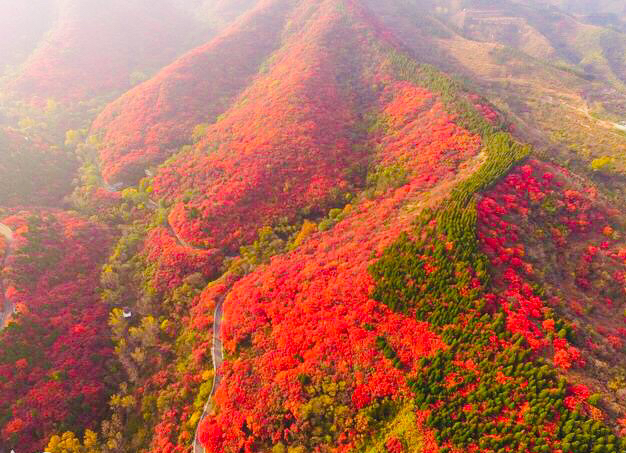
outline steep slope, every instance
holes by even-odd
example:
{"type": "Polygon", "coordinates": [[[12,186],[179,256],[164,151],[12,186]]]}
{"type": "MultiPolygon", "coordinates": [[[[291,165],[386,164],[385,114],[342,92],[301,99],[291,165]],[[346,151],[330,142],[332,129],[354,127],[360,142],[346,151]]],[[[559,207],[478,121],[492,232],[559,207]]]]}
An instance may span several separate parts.
{"type": "Polygon", "coordinates": [[[50,435],[61,427],[70,425],[81,429],[93,427],[106,412],[107,396],[115,379],[112,365],[113,352],[106,327],[107,310],[99,302],[96,290],[101,262],[108,251],[109,233],[105,227],[67,213],[47,211],[21,211],[8,216],[2,215],[2,222],[13,230],[12,252],[1,274],[5,283],[6,295],[16,307],[18,313],[6,329],[0,333],[0,441],[3,447],[28,452],[41,451],[50,435]]]}
{"type": "Polygon", "coordinates": [[[188,53],[158,73],[154,78],[132,90],[107,107],[93,124],[92,133],[99,135],[103,143],[101,153],[102,170],[105,180],[110,183],[135,183],[143,174],[145,168],[160,163],[173,153],[183,144],[190,142],[193,128],[200,123],[211,122],[229,106],[233,99],[251,80],[261,65],[280,43],[282,28],[292,2],[287,0],[262,1],[256,8],[212,41],[188,53]]]}
{"type": "MultiPolygon", "coordinates": [[[[500,289],[489,277],[497,272],[482,253],[474,197],[502,177],[529,152],[503,132],[501,115],[479,96],[471,95],[449,78],[398,53],[397,42],[359,2],[297,2],[283,45],[218,120],[198,133],[196,146],[182,150],[158,169],[155,176],[121,195],[139,210],[156,211],[153,219],[129,228],[104,271],[105,301],[112,306],[130,304],[137,317],[127,321],[115,310],[111,320],[119,358],[129,377],[113,399],[129,403],[115,407],[110,426],[121,432],[118,448],[130,451],[188,451],[216,375],[210,368],[215,308],[223,305],[224,362],[214,404],[199,426],[198,437],[209,451],[434,451],[565,450],[572,445],[585,452],[599,442],[612,452],[620,442],[602,422],[589,431],[590,416],[597,416],[576,379],[569,384],[546,366],[530,340],[515,331],[514,315],[493,301],[500,289]]],[[[577,347],[565,342],[566,354],[577,347]]],[[[102,441],[112,438],[108,428],[102,441]]]]}
{"type": "MultiPolygon", "coordinates": [[[[210,451],[236,449],[245,445],[255,451],[288,446],[302,452],[336,447],[343,452],[374,440],[381,423],[397,414],[396,410],[409,392],[402,374],[413,369],[421,358],[430,356],[445,346],[429,325],[400,313],[396,314],[371,299],[370,293],[374,283],[367,269],[389,244],[404,232],[411,231],[411,222],[417,212],[426,205],[438,203],[454,184],[460,164],[459,180],[479,167],[484,156],[477,156],[479,140],[448,121],[442,130],[430,121],[437,117],[451,120],[441,108],[439,96],[409,83],[397,82],[389,84],[390,97],[384,111],[389,127],[374,131],[371,140],[381,144],[372,158],[384,166],[387,177],[400,168],[406,168],[406,173],[390,178],[381,177],[368,195],[358,197],[328,224],[323,221],[311,232],[303,227],[297,250],[273,259],[270,263],[229,286],[209,287],[203,295],[203,303],[209,307],[224,297],[225,314],[223,336],[227,360],[222,371],[223,377],[216,396],[217,414],[203,422],[199,436],[210,451]],[[459,153],[444,157],[449,149],[459,153]]],[[[400,432],[409,439],[423,436],[410,422],[400,432]]],[[[408,418],[414,416],[409,409],[403,414],[408,418]]],[[[408,447],[417,448],[421,440],[408,447]]]]}
{"type": "MultiPolygon", "coordinates": [[[[138,317],[127,321],[115,310],[111,320],[119,359],[128,374],[128,384],[119,390],[117,400],[133,395],[134,404],[114,409],[113,426],[130,426],[121,448],[131,451],[149,447],[152,451],[187,451],[211,386],[210,345],[214,298],[198,295],[208,280],[227,267],[233,279],[264,262],[270,254],[286,250],[289,244],[302,242],[311,232],[312,221],[320,222],[320,231],[329,228],[352,209],[346,204],[369,183],[371,197],[376,197],[411,177],[411,194],[435,188],[443,194],[451,187],[457,167],[479,152],[480,137],[455,124],[456,114],[446,109],[440,96],[401,79],[390,69],[394,57],[390,49],[379,47],[381,36],[366,14],[352,4],[347,11],[333,0],[323,2],[301,1],[292,16],[292,31],[272,61],[224,115],[204,133],[194,149],[184,151],[162,166],[151,185],[147,180],[137,189],[124,190],[125,200],[158,211],[153,223],[133,226],[121,240],[104,272],[105,300],[111,307],[129,305],[138,317]],[[184,197],[199,212],[190,219],[216,226],[212,235],[190,228],[176,217],[178,203],[171,208],[170,222],[161,224],[171,203],[184,197]],[[212,223],[200,209],[204,192],[231,196],[230,210],[217,204],[222,223],[212,223]],[[207,147],[223,138],[224,148],[206,152],[207,147]],[[238,254],[242,257],[220,264],[225,254],[238,254]],[[221,168],[221,179],[207,171],[221,168]],[[157,200],[162,192],[166,197],[157,204],[147,199],[157,200]],[[196,192],[188,190],[195,179],[196,192]]],[[[389,238],[410,226],[411,215],[397,219],[398,225],[389,238]]],[[[400,207],[391,198],[383,219],[392,219],[400,207]]],[[[384,225],[372,240],[384,241],[384,225]]],[[[419,324],[420,332],[429,338],[426,326],[419,324]]],[[[211,288],[229,287],[218,280],[211,288]]],[[[366,202],[373,210],[380,201],[366,202]]],[[[371,252],[365,246],[358,257],[371,252]]],[[[61,437],[51,440],[51,445],[62,441],[61,437]]],[[[441,197],[433,192],[433,204],[441,197]]],[[[394,371],[388,365],[380,373],[394,371]]],[[[471,123],[472,114],[461,120],[471,123]]],[[[345,251],[355,251],[351,242],[345,251]]]]}
{"type": "MultiPolygon", "coordinates": [[[[240,246],[253,241],[260,225],[270,224],[283,216],[288,223],[299,215],[315,215],[324,210],[345,203],[345,196],[365,185],[365,171],[374,159],[372,152],[377,144],[367,143],[367,130],[376,119],[382,104],[397,94],[385,84],[390,83],[389,75],[383,70],[387,57],[367,42],[370,38],[355,25],[343,21],[335,6],[324,4],[301,27],[272,58],[272,65],[246,89],[232,107],[215,124],[210,126],[193,149],[182,151],[160,168],[154,179],[154,194],[172,205],[168,221],[176,235],[184,242],[209,249],[220,249],[227,254],[237,251],[240,246]],[[333,45],[338,39],[344,43],[340,48],[333,45]]],[[[450,127],[436,102],[427,98],[424,108],[430,115],[431,125],[443,139],[431,148],[433,163],[445,154],[445,135],[450,127]]],[[[465,146],[450,149],[446,158],[457,159],[474,143],[467,136],[465,146]]],[[[401,109],[403,95],[420,99],[420,94],[407,88],[393,104],[401,109]]],[[[398,143],[395,150],[400,156],[406,143],[398,143]]],[[[435,178],[439,175],[434,170],[430,177],[435,178]]]]}
{"type": "MultiPolygon", "coordinates": [[[[418,423],[423,451],[456,450],[498,451],[504,447],[526,451],[560,449],[586,452],[603,443],[608,451],[618,451],[620,442],[605,425],[595,425],[590,437],[585,427],[603,416],[578,376],[569,385],[537,359],[534,337],[520,335],[524,314],[533,312],[520,297],[521,309],[503,304],[504,312],[491,304],[498,287],[489,284],[487,261],[478,248],[476,216],[471,196],[503,176],[512,163],[527,153],[503,134],[493,133],[484,119],[482,130],[487,161],[449,193],[444,182],[435,180],[436,193],[452,198],[433,213],[421,216],[420,228],[411,231],[400,213],[384,214],[384,208],[416,206],[416,200],[409,202],[412,189],[424,172],[409,173],[409,183],[384,202],[356,204],[330,232],[311,237],[299,250],[278,258],[235,283],[209,288],[207,306],[213,306],[224,297],[225,322],[223,332],[227,359],[216,398],[218,410],[201,425],[200,437],[209,451],[248,449],[252,451],[309,451],[313,450],[350,451],[358,448],[383,424],[403,424],[395,416],[407,417],[401,373],[409,375],[409,387],[418,395],[413,423],[418,423]],[[409,351],[402,342],[409,334],[394,337],[400,328],[386,325],[395,319],[391,313],[380,313],[373,299],[386,305],[390,310],[428,322],[429,330],[414,326],[409,344],[423,349],[409,351]],[[437,352],[429,349],[435,337],[448,345],[437,352]],[[396,240],[384,253],[373,246],[396,240]],[[516,425],[519,436],[506,436],[516,425]],[[536,429],[541,435],[524,435],[536,429]],[[377,225],[381,225],[381,237],[377,236],[377,225]],[[481,436],[487,430],[493,437],[481,436]],[[506,395],[502,402],[495,395],[506,395]]],[[[390,451],[412,451],[417,445],[406,443],[416,435],[405,428],[379,441],[390,451]]],[[[564,338],[554,341],[558,365],[578,361],[577,349],[564,338]]],[[[400,71],[441,89],[447,84],[433,76],[421,79],[408,62],[400,71]]],[[[398,144],[410,163],[423,152],[420,147],[407,151],[409,141],[398,144]]],[[[378,151],[392,153],[395,147],[383,145],[378,151]]],[[[448,102],[455,100],[446,89],[442,94],[448,102]]],[[[619,291],[619,281],[612,280],[613,289],[619,291]]],[[[397,106],[404,106],[408,100],[402,97],[397,106]]],[[[552,181],[546,172],[544,181],[552,181]]]]}
{"type": "MultiPolygon", "coordinates": [[[[598,442],[607,445],[607,451],[618,451],[615,435],[600,423],[588,438],[583,424],[598,419],[598,411],[585,400],[590,394],[585,386],[570,386],[535,357],[519,332],[516,314],[490,305],[489,267],[476,242],[476,212],[472,197],[504,174],[528,152],[478,119],[473,125],[483,131],[484,159],[460,174],[453,191],[445,179],[423,186],[422,172],[411,173],[406,184],[373,201],[359,200],[330,231],[311,236],[298,250],[276,258],[233,284],[208,288],[208,307],[224,296],[225,317],[223,335],[227,357],[216,399],[218,411],[202,423],[200,437],[209,452],[248,449],[252,451],[312,451],[376,451],[376,442],[391,451],[455,451],[461,449],[490,452],[506,448],[523,451],[560,449],[589,452],[598,442]],[[429,188],[443,198],[429,199],[437,207],[434,213],[419,211],[426,204],[422,190],[429,188]],[[409,389],[417,395],[413,403],[405,394],[409,389]],[[411,325],[411,316],[426,324],[411,325]],[[519,435],[508,436],[514,426],[519,435]],[[418,220],[418,227],[411,228],[411,221],[418,220]],[[399,326],[412,326],[406,333],[399,326]]],[[[412,65],[409,60],[400,60],[399,73],[441,89],[446,83],[412,65]]],[[[419,145],[409,153],[409,161],[423,155],[419,145]]],[[[406,109],[399,114],[400,124],[413,116],[406,109]]],[[[447,89],[440,94],[450,102],[456,98],[447,89]]],[[[383,155],[395,148],[384,146],[379,150],[383,155]]]]}
{"type": "Polygon", "coordinates": [[[626,334],[624,315],[626,256],[623,234],[624,211],[609,206],[594,187],[557,166],[531,161],[491,190],[479,203],[479,237],[496,271],[497,300],[508,313],[511,331],[523,334],[535,350],[544,351],[552,360],[555,366],[567,371],[568,377],[577,382],[586,384],[592,393],[603,395],[603,406],[613,420],[622,419],[626,413],[626,403],[623,392],[624,376],[621,369],[625,360],[623,344],[626,334]]]}
{"type": "Polygon", "coordinates": [[[179,54],[207,36],[207,30],[188,14],[176,7],[168,0],[130,2],[118,0],[103,2],[93,0],[87,1],[64,0],[59,2],[43,2],[48,8],[51,3],[56,7],[56,18],[47,35],[9,84],[9,88],[24,98],[54,98],[68,102],[117,93],[124,90],[161,67],[179,54]]]}
{"type": "Polygon", "coordinates": [[[193,149],[183,151],[165,164],[159,171],[154,182],[155,195],[176,202],[169,216],[170,223],[178,235],[187,242],[206,247],[233,250],[255,238],[257,227],[286,214],[291,219],[301,208],[315,209],[326,203],[338,203],[330,191],[349,192],[357,185],[363,183],[358,174],[350,175],[348,170],[367,166],[368,150],[366,146],[357,147],[360,140],[359,129],[363,121],[358,114],[369,109],[368,100],[374,95],[368,91],[368,83],[375,83],[375,78],[364,79],[364,75],[380,64],[379,57],[361,45],[362,38],[355,34],[355,30],[339,21],[333,7],[320,6],[312,17],[293,25],[294,33],[272,57],[271,64],[220,118],[215,124],[211,125],[193,149]],[[342,47],[334,48],[334,40],[345,41],[342,47]]]}

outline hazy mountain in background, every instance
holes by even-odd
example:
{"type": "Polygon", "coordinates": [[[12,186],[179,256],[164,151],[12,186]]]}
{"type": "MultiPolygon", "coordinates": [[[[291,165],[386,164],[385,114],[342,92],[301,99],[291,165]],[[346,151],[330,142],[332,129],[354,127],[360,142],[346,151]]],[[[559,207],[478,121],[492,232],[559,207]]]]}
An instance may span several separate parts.
{"type": "Polygon", "coordinates": [[[0,24],[2,32],[2,38],[0,42],[0,70],[9,65],[15,65],[23,62],[39,43],[55,21],[56,11],[55,2],[48,0],[37,0],[29,2],[7,0],[0,3],[0,24]]]}
{"type": "Polygon", "coordinates": [[[247,6],[244,2],[233,4],[229,2],[208,2],[159,0],[153,1],[106,1],[47,0],[35,2],[26,6],[21,2],[9,2],[1,7],[6,9],[1,17],[11,23],[1,32],[7,34],[2,40],[7,49],[2,52],[12,56],[9,61],[16,65],[9,78],[8,89],[26,97],[53,98],[66,101],[76,101],[122,91],[150,77],[154,72],[191,47],[205,41],[223,27],[247,6]]]}

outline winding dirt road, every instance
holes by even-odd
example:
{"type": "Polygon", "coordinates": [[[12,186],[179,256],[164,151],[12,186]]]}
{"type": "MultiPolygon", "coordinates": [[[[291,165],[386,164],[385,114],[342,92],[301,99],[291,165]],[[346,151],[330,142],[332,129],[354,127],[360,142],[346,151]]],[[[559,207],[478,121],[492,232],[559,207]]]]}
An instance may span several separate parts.
{"type": "MultiPolygon", "coordinates": [[[[13,315],[15,307],[14,303],[5,297],[4,281],[0,277],[0,306],[1,310],[0,317],[0,329],[3,328],[7,320],[13,315]]],[[[2,259],[0,262],[0,270],[4,269],[5,264],[11,253],[13,238],[13,232],[7,225],[0,223],[0,233],[6,240],[7,246],[2,259]]]]}
{"type": "MultiPolygon", "coordinates": [[[[221,381],[222,377],[220,371],[223,361],[223,347],[221,335],[221,330],[223,314],[223,309],[224,295],[217,302],[214,313],[213,334],[213,345],[211,350],[214,374],[214,377],[210,394],[204,406],[202,415],[195,430],[193,448],[193,453],[205,453],[205,449],[200,442],[198,436],[198,429],[203,419],[213,411],[213,397],[221,381]]],[[[181,238],[179,234],[173,229],[166,218],[164,221],[164,225],[175,238],[180,245],[186,248],[197,250],[207,250],[202,248],[193,246],[181,238]]],[[[110,192],[115,192],[122,189],[123,185],[119,184],[113,185],[104,184],[104,189],[110,192]]],[[[153,199],[149,199],[147,205],[155,211],[160,207],[153,199]]]]}
{"type": "Polygon", "coordinates": [[[213,397],[221,381],[222,377],[220,371],[223,361],[223,346],[221,336],[221,329],[223,314],[223,304],[225,296],[222,296],[216,305],[214,313],[213,334],[212,359],[213,362],[214,376],[212,387],[201,417],[195,430],[193,449],[194,453],[205,453],[205,450],[198,438],[198,429],[203,419],[213,411],[213,397]]]}

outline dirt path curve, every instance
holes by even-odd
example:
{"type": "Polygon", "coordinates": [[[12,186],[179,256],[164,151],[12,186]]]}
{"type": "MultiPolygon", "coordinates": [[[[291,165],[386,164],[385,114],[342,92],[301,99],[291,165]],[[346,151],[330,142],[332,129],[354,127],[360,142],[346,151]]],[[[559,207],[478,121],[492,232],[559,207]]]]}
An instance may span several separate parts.
{"type": "MultiPolygon", "coordinates": [[[[5,298],[5,292],[4,281],[0,277],[0,329],[4,327],[5,323],[14,312],[15,305],[12,301],[5,298]]],[[[0,223],[0,234],[6,239],[7,247],[0,263],[0,270],[4,269],[6,262],[11,255],[13,238],[13,232],[7,225],[0,223]]]]}
{"type": "Polygon", "coordinates": [[[588,106],[581,107],[575,108],[577,107],[568,106],[573,109],[585,115],[589,120],[594,121],[599,125],[608,129],[616,129],[622,131],[626,131],[626,126],[621,124],[610,121],[600,119],[593,116],[592,115],[588,106]]]}

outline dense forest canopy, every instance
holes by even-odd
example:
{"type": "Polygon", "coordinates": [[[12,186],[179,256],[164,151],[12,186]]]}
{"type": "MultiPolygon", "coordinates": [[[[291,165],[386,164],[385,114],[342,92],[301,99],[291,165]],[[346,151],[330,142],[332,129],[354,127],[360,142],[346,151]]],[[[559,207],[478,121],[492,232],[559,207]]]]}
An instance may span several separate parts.
{"type": "Polygon", "coordinates": [[[33,0],[0,0],[0,453],[552,453],[620,453],[626,450],[626,6],[617,0],[33,0]]]}

